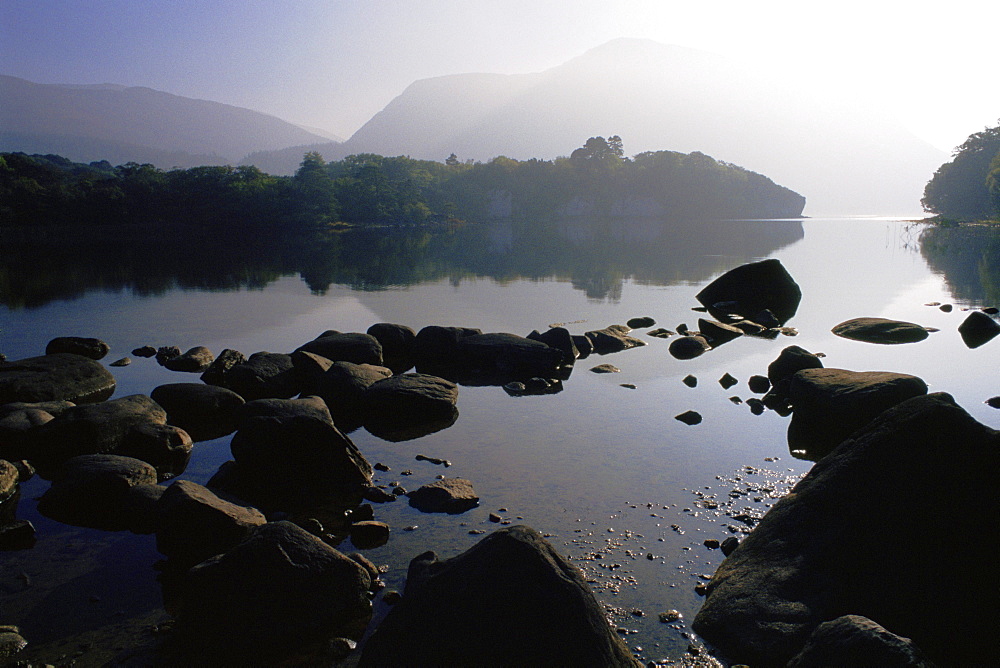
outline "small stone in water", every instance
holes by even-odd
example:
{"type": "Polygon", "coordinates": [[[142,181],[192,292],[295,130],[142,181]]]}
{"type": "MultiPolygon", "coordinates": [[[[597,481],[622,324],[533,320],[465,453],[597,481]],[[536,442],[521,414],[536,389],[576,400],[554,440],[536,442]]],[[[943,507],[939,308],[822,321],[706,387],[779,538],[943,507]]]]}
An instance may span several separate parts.
{"type": "Polygon", "coordinates": [[[993,408],[1000,408],[1000,396],[995,396],[985,401],[985,403],[989,406],[993,408]]]}
{"type": "Polygon", "coordinates": [[[111,363],[109,366],[117,367],[121,367],[128,366],[133,361],[127,356],[122,358],[111,363]]]}
{"type": "Polygon", "coordinates": [[[606,363],[595,366],[590,369],[592,372],[601,374],[608,373],[619,373],[620,369],[612,364],[606,363]]]}
{"type": "Polygon", "coordinates": [[[688,425],[696,425],[702,422],[702,417],[697,411],[690,410],[678,415],[674,418],[688,425]]]}
{"type": "Polygon", "coordinates": [[[620,386],[627,389],[633,389],[633,390],[637,389],[637,385],[630,383],[621,383],[620,386]]]}
{"type": "Polygon", "coordinates": [[[703,544],[710,549],[718,549],[720,546],[720,541],[716,539],[706,539],[703,544]]]}
{"type": "Polygon", "coordinates": [[[692,388],[697,386],[698,381],[696,377],[692,375],[688,375],[681,381],[686,385],[692,388]]]}
{"type": "Polygon", "coordinates": [[[671,623],[680,620],[682,616],[680,612],[672,609],[667,611],[659,613],[659,618],[660,622],[665,623],[671,623]]]}
{"type": "Polygon", "coordinates": [[[738,380],[730,374],[726,373],[725,375],[720,378],[718,382],[724,389],[728,389],[738,383],[738,380]]]}

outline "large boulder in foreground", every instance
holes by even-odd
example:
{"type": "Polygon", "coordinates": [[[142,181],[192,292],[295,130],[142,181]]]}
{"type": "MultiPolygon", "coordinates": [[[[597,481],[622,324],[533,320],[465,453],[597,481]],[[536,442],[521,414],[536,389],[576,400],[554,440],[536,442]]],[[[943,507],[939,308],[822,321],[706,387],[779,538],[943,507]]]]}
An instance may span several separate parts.
{"type": "Polygon", "coordinates": [[[865,317],[848,320],[841,323],[832,328],[833,333],[844,338],[878,344],[899,344],[917,342],[924,340],[929,336],[928,330],[924,327],[914,323],[883,318],[865,317]]]}
{"type": "Polygon", "coordinates": [[[510,333],[485,333],[463,337],[456,345],[454,363],[461,378],[467,374],[501,384],[513,380],[523,380],[534,377],[552,378],[558,375],[558,369],[563,361],[563,352],[542,342],[510,333]]]}
{"type": "Polygon", "coordinates": [[[367,421],[396,423],[411,422],[417,423],[451,417],[454,413],[458,395],[458,388],[455,383],[438,377],[425,374],[408,373],[379,380],[368,387],[362,397],[362,409],[367,421]]]}
{"type": "Polygon", "coordinates": [[[799,371],[792,375],[787,390],[793,411],[787,434],[789,448],[793,454],[815,461],[824,456],[855,431],[867,424],[885,410],[907,399],[927,393],[927,384],[918,377],[900,373],[876,371],[858,372],[832,368],[818,368],[799,371]]]}
{"type": "Polygon", "coordinates": [[[244,404],[244,398],[232,391],[223,387],[198,383],[172,383],[158,386],[151,392],[150,397],[166,410],[169,422],[184,429],[197,441],[211,440],[231,433],[235,430],[235,415],[238,408],[244,404]]]}
{"type": "Polygon", "coordinates": [[[205,665],[332,665],[332,661],[305,661],[312,654],[321,658],[331,639],[339,637],[360,638],[371,616],[371,576],[365,568],[291,522],[282,521],[265,524],[256,528],[241,542],[224,553],[200,563],[185,575],[177,612],[176,641],[205,665]]]}
{"type": "Polygon", "coordinates": [[[696,299],[717,317],[723,318],[733,313],[753,321],[762,311],[770,311],[782,324],[795,316],[801,297],[801,289],[779,261],[774,258],[739,266],[718,277],[696,295],[696,299]]]}
{"type": "Polygon", "coordinates": [[[1000,433],[975,421],[945,393],[935,393],[910,399],[887,411],[816,464],[785,498],[779,501],[719,567],[707,587],[707,599],[694,621],[694,629],[734,663],[783,665],[796,654],[819,623],[847,614],[863,615],[896,634],[909,638],[939,665],[984,665],[996,660],[995,638],[1000,634],[1000,589],[994,585],[1000,564],[995,535],[996,519],[1000,514],[1000,497],[996,477],[1000,433]]]}
{"type": "Polygon", "coordinates": [[[17,402],[70,401],[77,404],[103,401],[113,394],[115,387],[115,378],[105,367],[96,361],[74,353],[57,353],[50,355],[0,362],[0,405],[17,402]]]}
{"type": "Polygon", "coordinates": [[[301,379],[292,362],[291,356],[287,354],[262,351],[253,354],[243,364],[236,364],[224,373],[221,384],[237,393],[248,401],[265,398],[290,398],[301,392],[301,379]]]}
{"type": "Polygon", "coordinates": [[[359,666],[464,666],[477,665],[514,666],[639,666],[628,649],[612,630],[580,571],[557,553],[541,535],[526,526],[515,526],[492,533],[461,555],[440,561],[434,552],[423,553],[410,562],[404,595],[367,641],[359,666]]]}

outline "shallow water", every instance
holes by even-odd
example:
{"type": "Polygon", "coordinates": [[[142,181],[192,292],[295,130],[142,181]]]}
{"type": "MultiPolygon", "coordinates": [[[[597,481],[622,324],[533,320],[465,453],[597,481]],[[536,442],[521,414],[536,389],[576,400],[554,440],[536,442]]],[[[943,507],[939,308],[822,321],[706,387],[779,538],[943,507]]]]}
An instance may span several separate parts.
{"type": "MultiPolygon", "coordinates": [[[[442,474],[470,478],[481,498],[481,507],[457,516],[422,514],[401,501],[376,507],[376,518],[393,527],[389,544],[363,553],[387,567],[388,589],[402,589],[409,559],[430,548],[445,558],[466,549],[495,527],[488,514],[535,527],[585,572],[626,642],[645,660],[681,660],[692,641],[688,625],[701,603],[695,589],[723,558],[702,541],[742,535],[753,521],[812,465],[790,456],[785,440],[786,420],[769,410],[758,417],[729,397],[751,397],[745,383],[792,343],[825,355],[826,367],[896,371],[920,375],[933,391],[947,391],[980,422],[1000,428],[1000,413],[982,402],[1000,392],[994,375],[1000,342],[969,350],[956,332],[965,308],[990,305],[993,268],[982,251],[957,258],[955,239],[938,239],[936,250],[921,252],[921,225],[886,219],[817,219],[803,221],[732,222],[662,234],[640,227],[594,230],[578,227],[560,239],[539,239],[519,229],[494,230],[473,253],[454,240],[436,249],[432,238],[398,245],[418,259],[386,269],[356,255],[376,246],[340,243],[337,265],[284,263],[264,279],[175,282],[151,291],[141,289],[128,277],[87,276],[55,292],[72,298],[32,298],[33,308],[16,307],[9,286],[0,313],[0,350],[11,359],[42,354],[49,339],[62,335],[99,336],[112,346],[106,364],[145,344],[288,352],[325,330],[364,331],[373,323],[458,325],[523,334],[563,322],[574,334],[647,315],[669,330],[683,322],[697,329],[696,292],[725,269],[766,257],[777,257],[802,288],[803,299],[790,325],[799,335],[772,340],[742,337],[689,362],[668,355],[668,342],[634,331],[648,346],[579,361],[559,394],[514,398],[498,387],[460,387],[458,420],[451,428],[411,441],[390,444],[360,429],[350,435],[370,462],[392,467],[377,480],[414,489],[442,474]],[[907,320],[940,330],[921,343],[883,347],[839,338],[829,332],[839,322],[862,315],[907,320]],[[703,423],[689,427],[673,417],[691,408],[703,414],[703,423]],[[414,460],[416,453],[451,460],[449,469],[414,460]],[[657,614],[674,608],[683,615],[679,624],[661,624],[657,614]],[[604,361],[618,366],[621,374],[592,374],[588,369],[604,361]],[[728,372],[741,382],[727,391],[716,381],[728,372]],[[924,304],[932,300],[956,304],[950,314],[924,304]],[[699,378],[695,389],[680,382],[689,373],[699,378]]],[[[34,522],[39,542],[29,551],[0,553],[0,623],[18,624],[36,652],[83,653],[77,661],[97,663],[163,616],[153,565],[159,558],[152,537],[66,527],[38,515],[35,501],[48,484],[37,477],[25,485],[17,516],[34,522]]],[[[131,366],[114,369],[118,396],[148,392],[161,383],[193,381],[196,377],[167,371],[149,359],[135,359],[131,366]]],[[[204,484],[229,456],[228,437],[198,444],[184,477],[204,484]]],[[[376,598],[376,621],[388,608],[376,598]]],[[[29,283],[7,274],[7,286],[29,283]]]]}

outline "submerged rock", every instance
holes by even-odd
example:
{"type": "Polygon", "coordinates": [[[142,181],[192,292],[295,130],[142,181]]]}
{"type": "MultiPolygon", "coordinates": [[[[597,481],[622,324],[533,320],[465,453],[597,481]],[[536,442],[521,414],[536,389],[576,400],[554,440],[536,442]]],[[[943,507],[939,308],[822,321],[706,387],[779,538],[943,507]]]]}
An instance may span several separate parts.
{"type": "Polygon", "coordinates": [[[814,461],[823,457],[853,432],[867,424],[885,410],[910,398],[927,393],[927,384],[916,376],[890,372],[858,372],[830,368],[801,370],[792,376],[788,388],[788,397],[793,407],[792,419],[788,428],[788,442],[790,450],[797,455],[814,461]]]}
{"type": "Polygon", "coordinates": [[[75,403],[99,402],[111,396],[115,389],[115,377],[101,364],[89,358],[70,353],[56,353],[37,357],[0,362],[0,405],[17,402],[68,401],[75,403]]]}
{"type": "Polygon", "coordinates": [[[693,628],[731,661],[759,665],[782,665],[798,653],[814,629],[823,622],[853,610],[912,640],[937,664],[970,665],[992,662],[996,654],[995,639],[1000,631],[1000,617],[983,612],[1000,609],[1000,588],[975,584],[992,582],[1000,562],[997,550],[958,549],[995,522],[1000,499],[995,480],[1000,433],[975,421],[946,394],[938,393],[912,398],[888,410],[822,458],[785,498],[777,502],[716,572],[708,586],[707,597],[693,628]]]}
{"type": "Polygon", "coordinates": [[[493,532],[463,554],[441,561],[433,551],[421,554],[410,563],[404,594],[366,643],[359,666],[425,665],[596,666],[640,666],[623,642],[613,633],[579,569],[556,552],[536,531],[521,525],[493,532]]]}
{"type": "Polygon", "coordinates": [[[58,353],[70,353],[80,355],[93,360],[102,360],[110,350],[109,344],[97,338],[75,337],[57,337],[49,342],[46,347],[46,355],[58,353]]]}
{"type": "Polygon", "coordinates": [[[778,259],[768,259],[734,268],[713,281],[696,295],[696,299],[718,318],[732,312],[755,322],[759,322],[760,312],[770,310],[782,325],[794,316],[801,299],[801,290],[778,259]]]}
{"type": "Polygon", "coordinates": [[[878,344],[898,344],[922,341],[929,336],[927,329],[919,325],[913,323],[882,318],[871,318],[867,317],[849,320],[836,325],[831,331],[835,334],[844,338],[878,344]]]}
{"type": "Polygon", "coordinates": [[[157,473],[150,464],[130,457],[106,454],[81,455],[70,459],[61,466],[53,480],[52,485],[39,500],[38,509],[43,515],[67,524],[110,530],[120,530],[127,527],[125,516],[125,499],[131,487],[141,484],[154,484],[157,480],[157,473]]]}
{"type": "Polygon", "coordinates": [[[223,387],[198,383],[172,383],[156,387],[149,396],[166,410],[168,421],[190,433],[193,439],[201,441],[220,437],[235,431],[235,413],[244,403],[244,399],[234,392],[223,387]]]}
{"type": "Polygon", "coordinates": [[[407,494],[411,506],[423,512],[438,513],[459,514],[478,506],[479,498],[470,481],[459,478],[445,478],[423,486],[414,491],[407,494]]]}

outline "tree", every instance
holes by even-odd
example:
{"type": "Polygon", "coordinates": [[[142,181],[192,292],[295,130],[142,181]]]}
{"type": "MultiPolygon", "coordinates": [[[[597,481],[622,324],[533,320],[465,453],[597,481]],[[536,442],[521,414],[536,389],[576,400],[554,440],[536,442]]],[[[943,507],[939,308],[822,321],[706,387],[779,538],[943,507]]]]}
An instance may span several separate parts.
{"type": "Polygon", "coordinates": [[[955,150],[952,160],[942,165],[927,184],[921,202],[925,210],[942,216],[964,220],[973,220],[989,218],[998,215],[997,200],[993,197],[989,180],[994,168],[993,162],[1000,151],[1000,126],[972,134],[955,150]]]}
{"type": "Polygon", "coordinates": [[[452,167],[459,166],[460,162],[456,154],[452,152],[445,161],[445,164],[452,167]]]}
{"type": "Polygon", "coordinates": [[[317,223],[330,222],[336,217],[338,211],[334,182],[328,172],[324,159],[318,152],[310,151],[305,154],[299,168],[293,178],[293,184],[301,211],[304,217],[317,223]]]}

